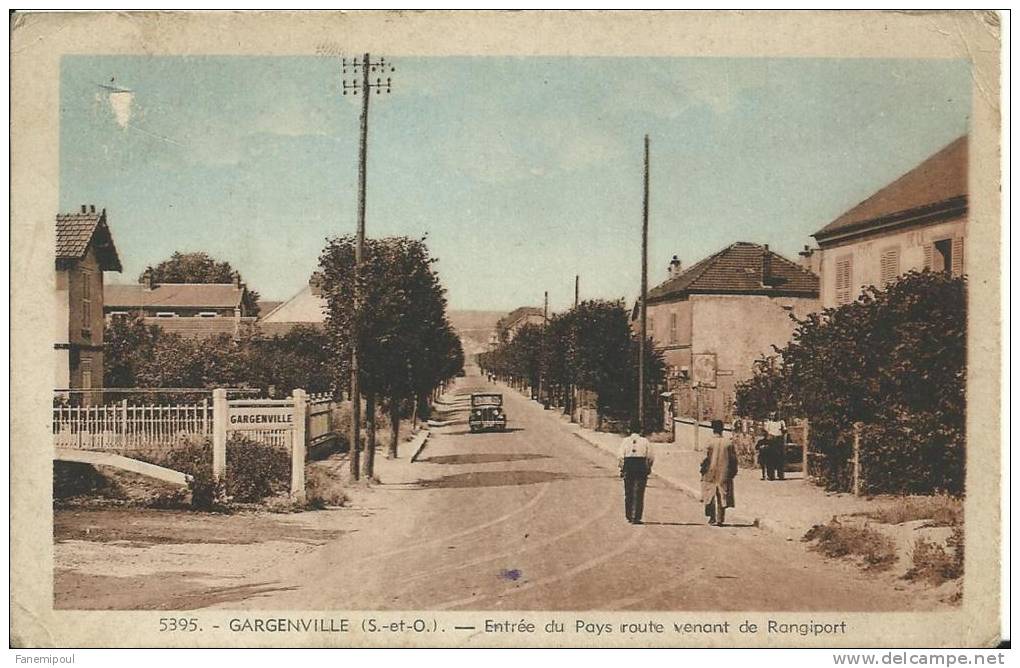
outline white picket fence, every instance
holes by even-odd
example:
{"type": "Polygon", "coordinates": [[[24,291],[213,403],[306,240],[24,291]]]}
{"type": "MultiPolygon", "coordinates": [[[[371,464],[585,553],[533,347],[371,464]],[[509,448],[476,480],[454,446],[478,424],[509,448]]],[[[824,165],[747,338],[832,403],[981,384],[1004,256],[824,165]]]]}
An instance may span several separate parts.
{"type": "Polygon", "coordinates": [[[208,438],[212,446],[212,474],[217,480],[229,474],[226,444],[231,434],[243,434],[246,438],[287,450],[291,456],[291,493],[296,498],[303,498],[305,487],[305,462],[309,447],[320,444],[335,435],[334,417],[337,404],[330,395],[308,395],[298,388],[288,399],[227,399],[227,389],[212,390],[212,398],[196,404],[161,405],[129,405],[126,400],[116,404],[85,406],[54,406],[52,425],[56,454],[63,450],[115,450],[125,453],[171,449],[208,438]]]}
{"type": "Polygon", "coordinates": [[[131,405],[125,400],[114,404],[86,406],[53,406],[52,428],[55,447],[72,449],[137,451],[166,449],[184,446],[195,441],[211,436],[213,423],[212,406],[208,400],[193,404],[161,405],[131,405]]]}
{"type": "MultiPolygon", "coordinates": [[[[82,406],[53,406],[52,430],[55,447],[73,449],[131,451],[160,450],[182,447],[213,435],[213,403],[207,399],[200,403],[163,405],[136,405],[123,401],[104,405],[82,406]]],[[[311,446],[335,435],[334,422],[336,403],[330,394],[315,394],[307,397],[307,438],[311,446]]],[[[290,430],[261,430],[244,433],[251,439],[279,447],[290,448],[290,430]]],[[[233,408],[264,406],[293,407],[293,400],[235,400],[227,403],[233,408]]]]}

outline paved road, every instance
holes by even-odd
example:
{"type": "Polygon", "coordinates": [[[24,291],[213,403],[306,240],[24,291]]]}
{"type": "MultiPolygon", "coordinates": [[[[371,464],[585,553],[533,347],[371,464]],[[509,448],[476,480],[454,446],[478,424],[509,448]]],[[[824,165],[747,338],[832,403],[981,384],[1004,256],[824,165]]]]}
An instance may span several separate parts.
{"type": "MultiPolygon", "coordinates": [[[[706,525],[700,503],[653,478],[646,496],[645,525],[633,526],[624,521],[621,485],[613,458],[574,437],[553,413],[509,391],[504,401],[511,420],[506,433],[469,434],[464,394],[450,408],[451,425],[436,429],[418,464],[405,464],[408,483],[384,485],[372,491],[374,500],[357,527],[314,551],[266,571],[264,593],[222,607],[294,609],[567,610],[910,610],[911,596],[849,566],[821,558],[760,528],[740,526],[718,528],[706,525]]],[[[476,375],[461,379],[456,393],[495,388],[476,375]]]]}

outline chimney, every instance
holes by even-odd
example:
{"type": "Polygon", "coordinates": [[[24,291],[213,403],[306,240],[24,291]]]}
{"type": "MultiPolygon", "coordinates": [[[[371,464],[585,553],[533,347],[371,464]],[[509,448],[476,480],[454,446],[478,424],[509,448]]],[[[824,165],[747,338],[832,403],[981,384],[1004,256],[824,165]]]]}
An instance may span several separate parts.
{"type": "Polygon", "coordinates": [[[90,210],[90,213],[94,214],[96,211],[95,206],[94,204],[89,206],[90,210]]]}
{"type": "Polygon", "coordinates": [[[668,268],[668,274],[670,278],[673,278],[680,275],[682,272],[682,264],[680,260],[677,255],[673,255],[668,268]]]}
{"type": "Polygon", "coordinates": [[[82,214],[86,214],[87,212],[87,205],[83,204],[81,206],[81,212],[82,214]]]}
{"type": "Polygon", "coordinates": [[[151,291],[154,287],[153,275],[153,271],[151,267],[147,267],[142,276],[142,282],[146,290],[151,291]]]}
{"type": "Polygon", "coordinates": [[[767,286],[771,285],[772,281],[771,263],[772,263],[771,253],[768,244],[763,245],[761,277],[761,283],[763,286],[767,286]]]}
{"type": "Polygon", "coordinates": [[[243,284],[241,280],[241,277],[239,272],[235,270],[232,275],[233,277],[233,281],[235,288],[240,289],[242,288],[243,284]]]}
{"type": "Polygon", "coordinates": [[[310,291],[313,296],[322,296],[322,282],[324,277],[321,272],[315,271],[311,276],[309,280],[310,291]]]}
{"type": "Polygon", "coordinates": [[[800,266],[809,271],[815,274],[820,274],[820,254],[816,253],[817,249],[813,249],[806,245],[804,245],[803,250],[798,253],[800,266]]]}

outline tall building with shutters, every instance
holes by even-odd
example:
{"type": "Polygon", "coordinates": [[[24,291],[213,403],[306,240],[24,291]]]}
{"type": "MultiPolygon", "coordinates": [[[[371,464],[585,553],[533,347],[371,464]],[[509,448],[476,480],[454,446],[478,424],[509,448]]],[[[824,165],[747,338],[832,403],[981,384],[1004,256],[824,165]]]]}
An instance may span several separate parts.
{"type": "Polygon", "coordinates": [[[962,275],[966,272],[965,247],[968,211],[968,138],[963,135],[814,234],[820,257],[813,258],[821,276],[821,301],[824,308],[834,307],[854,301],[868,285],[883,286],[908,271],[927,269],[962,275]]]}
{"type": "Polygon", "coordinates": [[[54,389],[75,391],[69,399],[86,404],[98,399],[98,393],[87,392],[103,388],[104,364],[104,271],[121,272],[122,266],[107,222],[106,209],[97,212],[94,205],[83,206],[79,212],[57,214],[56,219],[56,251],[55,255],[57,316],[54,348],[57,359],[55,368],[54,389]]]}

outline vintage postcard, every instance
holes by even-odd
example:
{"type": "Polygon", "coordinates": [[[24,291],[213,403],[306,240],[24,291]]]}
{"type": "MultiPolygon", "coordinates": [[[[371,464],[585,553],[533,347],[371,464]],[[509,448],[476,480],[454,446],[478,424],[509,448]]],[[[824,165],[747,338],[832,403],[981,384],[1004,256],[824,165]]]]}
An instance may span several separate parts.
{"type": "Polygon", "coordinates": [[[13,13],[11,20],[11,646],[17,647],[994,647],[1000,640],[1000,16],[993,12],[776,12],[313,12],[13,13]]]}

